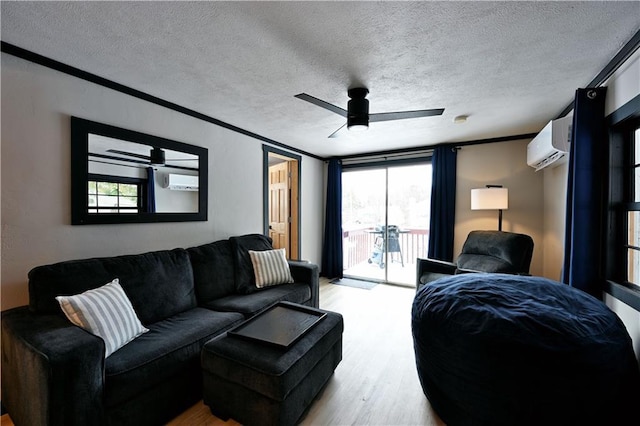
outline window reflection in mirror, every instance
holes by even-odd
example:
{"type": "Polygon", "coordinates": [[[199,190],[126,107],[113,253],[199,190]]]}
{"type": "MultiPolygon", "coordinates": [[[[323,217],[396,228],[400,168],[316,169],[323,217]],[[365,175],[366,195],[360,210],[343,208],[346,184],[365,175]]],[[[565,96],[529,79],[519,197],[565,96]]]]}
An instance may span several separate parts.
{"type": "Polygon", "coordinates": [[[183,143],[80,119],[73,117],[72,122],[72,224],[184,221],[191,220],[206,220],[207,149],[183,143]]]}

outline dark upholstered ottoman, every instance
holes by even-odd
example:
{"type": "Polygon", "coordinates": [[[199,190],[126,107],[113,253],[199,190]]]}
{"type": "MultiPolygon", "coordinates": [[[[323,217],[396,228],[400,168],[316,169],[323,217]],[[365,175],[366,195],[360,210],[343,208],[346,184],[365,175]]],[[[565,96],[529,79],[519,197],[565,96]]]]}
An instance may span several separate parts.
{"type": "Polygon", "coordinates": [[[225,334],[206,343],[202,351],[203,388],[203,398],[213,414],[225,420],[230,417],[245,425],[294,425],[300,420],[331,376],[342,358],[342,343],[343,319],[339,313],[327,312],[326,316],[300,339],[287,349],[268,345],[262,342],[246,340],[225,334]]]}
{"type": "Polygon", "coordinates": [[[581,291],[548,279],[499,274],[464,274],[438,280],[423,287],[414,298],[412,322],[417,368],[423,390],[437,413],[449,426],[464,425],[508,426],[545,425],[639,425],[640,375],[629,335],[621,321],[604,303],[581,291]]]}

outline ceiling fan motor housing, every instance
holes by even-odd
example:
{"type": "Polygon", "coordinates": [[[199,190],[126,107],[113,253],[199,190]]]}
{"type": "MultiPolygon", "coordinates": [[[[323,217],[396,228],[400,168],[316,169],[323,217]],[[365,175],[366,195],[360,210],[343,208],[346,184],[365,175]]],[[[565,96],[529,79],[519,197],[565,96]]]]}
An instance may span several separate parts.
{"type": "Polygon", "coordinates": [[[150,154],[150,163],[153,164],[160,165],[164,165],[165,163],[165,153],[162,149],[154,147],[151,151],[150,154]]]}
{"type": "Polygon", "coordinates": [[[365,88],[357,88],[348,90],[348,95],[351,99],[348,101],[347,110],[347,127],[349,128],[361,126],[368,127],[369,119],[369,101],[365,98],[369,91],[365,88]]]}

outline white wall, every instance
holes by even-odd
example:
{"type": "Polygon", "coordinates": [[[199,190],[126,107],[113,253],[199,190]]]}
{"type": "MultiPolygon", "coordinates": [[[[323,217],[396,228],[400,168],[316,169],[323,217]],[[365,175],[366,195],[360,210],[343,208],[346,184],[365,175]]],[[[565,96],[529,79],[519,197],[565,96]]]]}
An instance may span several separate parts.
{"type": "MultiPolygon", "coordinates": [[[[544,258],[544,275],[553,279],[559,279],[562,267],[564,252],[564,226],[565,222],[567,175],[568,166],[564,164],[556,169],[545,170],[544,183],[544,258]]],[[[628,59],[604,85],[608,87],[606,96],[605,113],[607,116],[640,93],[640,50],[628,59]]],[[[613,297],[606,295],[605,302],[623,321],[632,338],[637,356],[640,360],[640,313],[634,309],[613,297]]]]}
{"type": "MultiPolygon", "coordinates": [[[[262,142],[211,124],[22,60],[2,53],[2,129],[1,288],[2,293],[1,310],[28,303],[27,273],[34,266],[72,259],[139,253],[147,251],[192,246],[235,235],[262,231],[262,142]],[[70,115],[209,148],[209,220],[205,222],[146,224],[70,226],[70,115]]],[[[302,156],[302,233],[301,256],[315,263],[320,262],[323,199],[320,190],[324,176],[322,161],[302,156]]]]}
{"type": "Polygon", "coordinates": [[[319,269],[321,264],[325,209],[324,207],[325,193],[323,190],[326,180],[325,171],[325,163],[322,161],[309,161],[304,159],[302,163],[302,174],[303,178],[301,184],[301,210],[300,215],[303,219],[301,223],[301,243],[302,251],[299,259],[308,260],[318,265],[319,269]]]}
{"type": "Polygon", "coordinates": [[[543,180],[542,175],[526,164],[526,148],[529,140],[522,140],[469,146],[465,146],[458,152],[457,169],[456,221],[454,241],[454,256],[458,255],[469,232],[473,230],[496,230],[498,226],[498,212],[485,210],[471,211],[471,189],[484,187],[488,184],[499,184],[509,189],[509,209],[503,211],[503,230],[530,235],[534,241],[534,252],[530,271],[532,275],[541,275],[543,268],[543,180]]]}
{"type": "Polygon", "coordinates": [[[553,168],[548,167],[542,171],[544,184],[544,207],[543,244],[544,248],[543,253],[544,257],[543,262],[543,276],[557,281],[561,281],[561,274],[564,258],[564,245],[565,217],[568,164],[565,163],[553,168]]]}

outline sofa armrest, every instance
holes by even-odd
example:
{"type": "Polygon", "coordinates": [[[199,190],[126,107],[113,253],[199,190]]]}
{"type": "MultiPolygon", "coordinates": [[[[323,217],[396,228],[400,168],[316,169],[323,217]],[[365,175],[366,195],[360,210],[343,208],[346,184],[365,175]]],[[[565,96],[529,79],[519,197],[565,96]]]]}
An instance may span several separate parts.
{"type": "Polygon", "coordinates": [[[451,275],[455,274],[457,268],[455,263],[432,259],[416,258],[417,265],[416,274],[416,287],[418,290],[425,284],[420,281],[422,276],[428,273],[451,275]]]}
{"type": "Polygon", "coordinates": [[[25,306],[2,312],[1,336],[2,342],[2,401],[15,424],[44,425],[77,425],[100,424],[104,421],[103,411],[104,363],[105,346],[103,340],[73,325],[64,317],[57,315],[34,314],[25,306]]]}
{"type": "Polygon", "coordinates": [[[457,267],[455,263],[444,261],[432,259],[417,258],[417,280],[422,275],[427,272],[432,272],[445,274],[449,274],[454,275],[457,267]]]}
{"type": "Polygon", "coordinates": [[[311,299],[312,307],[319,308],[319,270],[317,265],[302,261],[297,261],[289,260],[290,271],[295,282],[300,283],[305,283],[309,285],[311,292],[311,299]]]}

